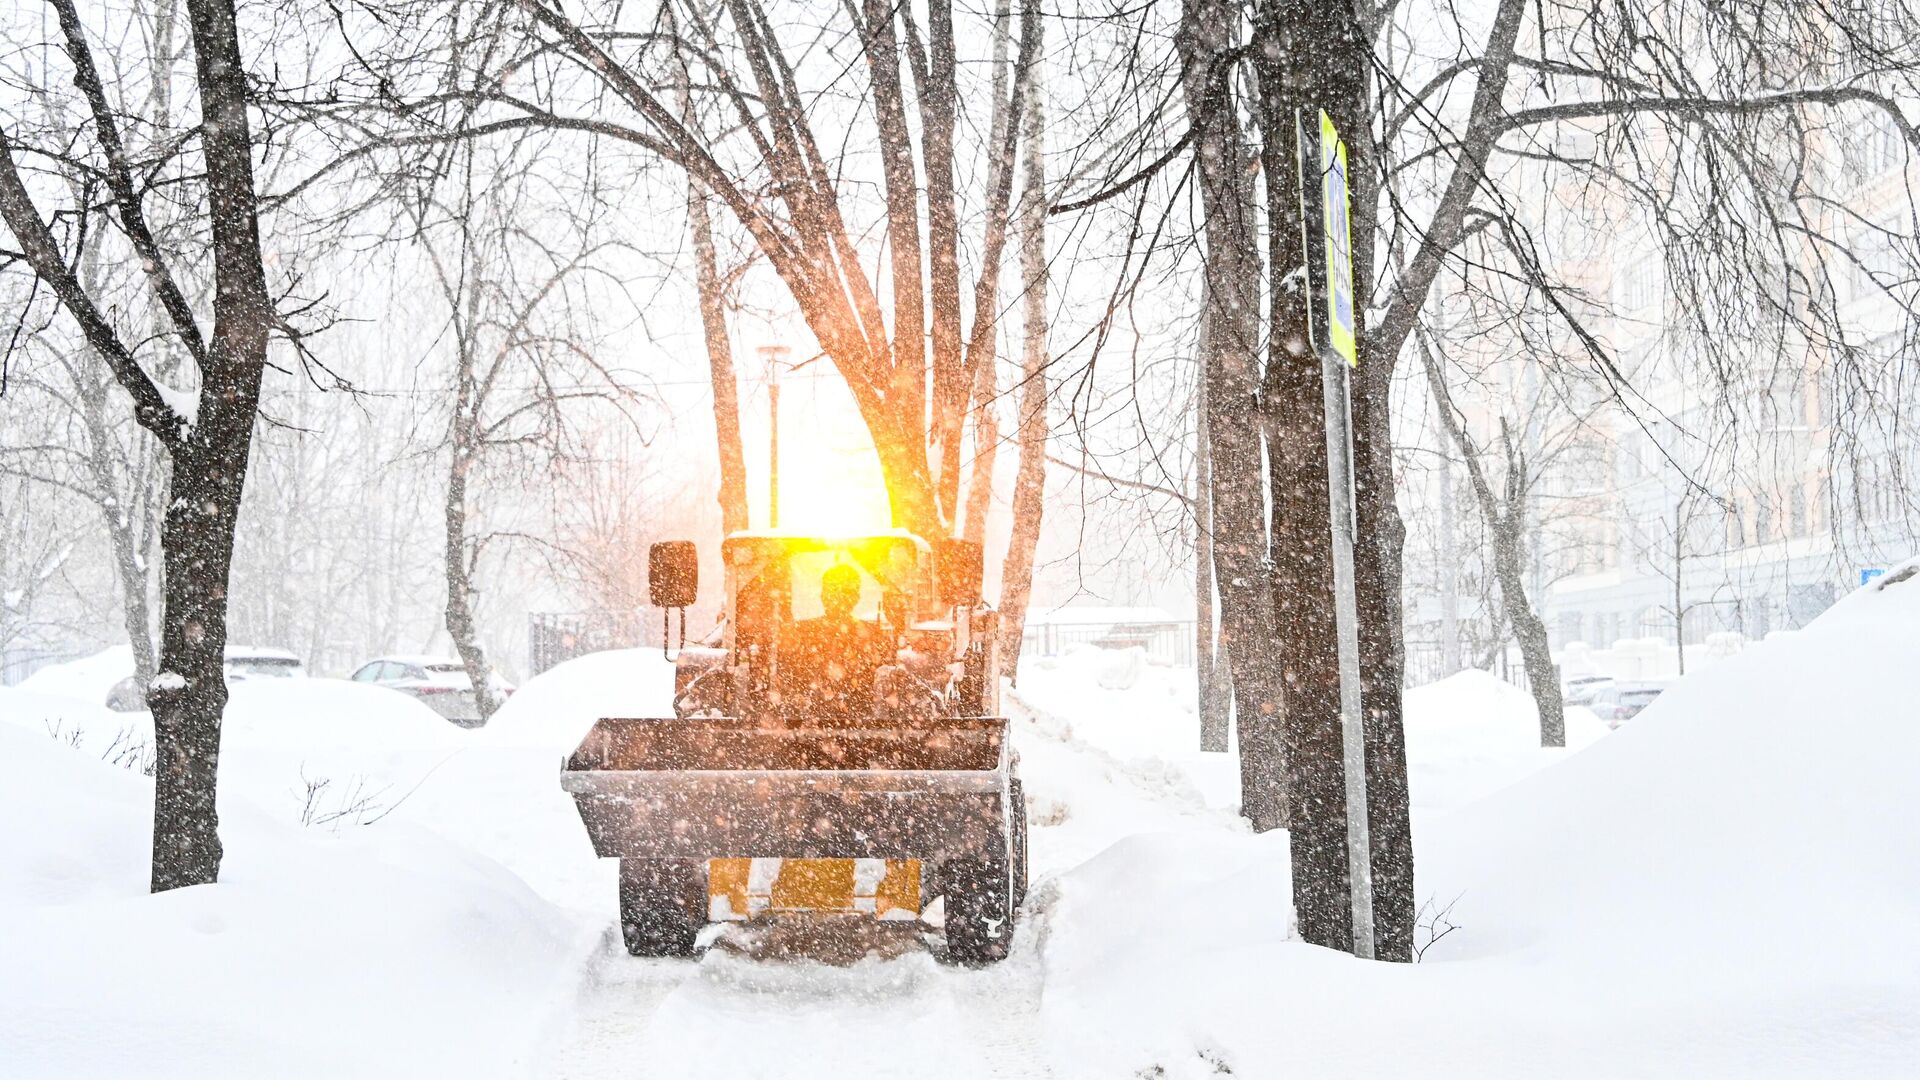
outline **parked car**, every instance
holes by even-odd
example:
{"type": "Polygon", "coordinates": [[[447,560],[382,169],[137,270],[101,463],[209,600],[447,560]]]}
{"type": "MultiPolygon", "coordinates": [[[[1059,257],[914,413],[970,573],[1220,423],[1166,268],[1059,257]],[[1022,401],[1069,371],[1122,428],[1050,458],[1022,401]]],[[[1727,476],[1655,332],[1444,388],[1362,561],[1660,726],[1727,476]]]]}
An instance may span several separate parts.
{"type": "MultiPolygon", "coordinates": [[[[304,677],[306,673],[302,661],[292,652],[279,648],[229,644],[225,649],[224,671],[228,682],[262,678],[285,678],[304,677]]],[[[117,711],[138,711],[147,708],[146,689],[137,676],[128,675],[115,684],[109,692],[105,705],[117,711]]]]}
{"type": "Polygon", "coordinates": [[[1566,704],[1572,706],[1590,706],[1599,693],[1614,685],[1615,681],[1612,676],[1598,675],[1570,677],[1566,683],[1564,698],[1566,704]]]}
{"type": "MultiPolygon", "coordinates": [[[[368,661],[350,677],[354,681],[387,687],[413,696],[445,718],[463,727],[478,727],[483,723],[473,685],[462,662],[456,658],[435,656],[390,656],[368,661]]],[[[492,676],[494,686],[504,699],[516,689],[496,672],[492,676]]]]}
{"type": "Polygon", "coordinates": [[[1602,689],[1594,698],[1588,707],[1611,728],[1615,728],[1639,714],[1663,692],[1664,687],[1656,684],[1615,684],[1602,689]]]}

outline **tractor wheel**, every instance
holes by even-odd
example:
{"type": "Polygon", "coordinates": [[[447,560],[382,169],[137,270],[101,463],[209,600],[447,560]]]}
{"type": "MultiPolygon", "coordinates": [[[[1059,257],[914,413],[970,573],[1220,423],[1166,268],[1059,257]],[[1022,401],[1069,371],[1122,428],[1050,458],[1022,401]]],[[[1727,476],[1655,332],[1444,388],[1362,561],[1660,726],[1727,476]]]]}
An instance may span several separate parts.
{"type": "Polygon", "coordinates": [[[985,966],[1007,957],[1012,942],[1015,906],[1012,902],[1014,882],[1010,867],[1001,859],[955,858],[944,864],[942,875],[948,960],[966,966],[985,966]]]}
{"type": "Polygon", "coordinates": [[[706,923],[707,893],[703,862],[697,860],[628,858],[620,860],[620,912],[624,941],[631,955],[645,957],[689,957],[695,954],[697,936],[706,923]]]}
{"type": "Polygon", "coordinates": [[[1024,906],[1028,890],[1029,873],[1028,835],[1026,806],[1022,781],[1016,778],[1011,781],[1011,815],[1010,830],[1012,835],[1013,905],[1016,909],[1024,906]]]}

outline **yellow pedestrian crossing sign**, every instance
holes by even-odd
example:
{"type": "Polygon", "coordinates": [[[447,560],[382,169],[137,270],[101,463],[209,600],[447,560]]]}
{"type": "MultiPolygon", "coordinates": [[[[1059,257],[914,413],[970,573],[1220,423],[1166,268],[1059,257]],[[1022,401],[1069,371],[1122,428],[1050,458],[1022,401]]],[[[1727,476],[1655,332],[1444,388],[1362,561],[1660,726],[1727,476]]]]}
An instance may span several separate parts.
{"type": "Polygon", "coordinates": [[[1319,113],[1319,148],[1320,200],[1326,264],[1326,312],[1327,344],[1351,366],[1357,366],[1349,192],[1347,176],[1347,150],[1328,114],[1323,109],[1319,113]]]}

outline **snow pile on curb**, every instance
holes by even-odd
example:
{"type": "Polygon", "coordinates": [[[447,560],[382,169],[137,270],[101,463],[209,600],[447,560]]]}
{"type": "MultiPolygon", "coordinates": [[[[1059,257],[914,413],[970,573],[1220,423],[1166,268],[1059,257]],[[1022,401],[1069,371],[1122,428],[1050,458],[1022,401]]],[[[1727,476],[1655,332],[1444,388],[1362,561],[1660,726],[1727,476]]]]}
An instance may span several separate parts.
{"type": "Polygon", "coordinates": [[[286,826],[223,794],[222,832],[226,851],[221,884],[146,896],[151,781],[12,725],[0,727],[0,885],[0,1071],[17,1077],[158,1076],[514,1075],[526,1072],[552,1018],[550,1006],[576,976],[585,931],[503,869],[418,829],[387,826],[334,835],[286,826]]]}
{"type": "Polygon", "coordinates": [[[496,745],[541,747],[570,754],[597,719],[605,717],[671,715],[674,666],[656,647],[591,653],[569,660],[527,681],[480,731],[483,741],[496,745]]]}
{"type": "Polygon", "coordinates": [[[1432,901],[1418,943],[1457,924],[1415,967],[1371,965],[1290,940],[1286,838],[1195,834],[1131,838],[1056,880],[1045,924],[1046,1015],[1060,1075],[1193,1077],[1310,1075],[1351,1077],[1894,1076],[1920,1071],[1920,770],[1920,727],[1903,674],[1920,654],[1920,579],[1856,592],[1794,638],[1768,642],[1686,679],[1619,732],[1487,798],[1447,813],[1416,811],[1420,901],[1432,901]]]}
{"type": "Polygon", "coordinates": [[[78,659],[46,665],[18,683],[17,690],[43,695],[77,699],[103,707],[112,688],[122,679],[133,673],[134,665],[131,648],[124,643],[78,659]]]}
{"type": "Polygon", "coordinates": [[[1489,795],[1608,735],[1608,727],[1584,707],[1566,709],[1566,750],[1541,748],[1537,708],[1530,694],[1486,671],[1467,669],[1441,680],[1408,691],[1403,698],[1411,799],[1416,807],[1449,808],[1489,795]]]}

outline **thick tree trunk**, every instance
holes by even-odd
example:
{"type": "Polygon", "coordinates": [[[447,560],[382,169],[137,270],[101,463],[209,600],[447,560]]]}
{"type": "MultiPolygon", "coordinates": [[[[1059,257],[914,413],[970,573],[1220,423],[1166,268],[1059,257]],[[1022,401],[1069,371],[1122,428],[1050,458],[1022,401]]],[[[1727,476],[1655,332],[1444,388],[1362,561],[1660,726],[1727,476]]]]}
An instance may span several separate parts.
{"type": "MultiPolygon", "coordinates": [[[[1017,438],[1019,455],[1012,504],[1013,529],[1003,570],[999,610],[1002,671],[1016,682],[1044,504],[1048,418],[1048,284],[1045,224],[1047,213],[1043,99],[1045,86],[1036,60],[1028,73],[1029,85],[1022,116],[1023,190],[1018,211],[1023,324],[1022,382],[1020,387],[1017,438]]],[[[1038,8],[1031,4],[1023,11],[1024,31],[1038,41],[1038,8]]]]}
{"type": "Polygon", "coordinates": [[[159,673],[150,700],[155,722],[156,772],[151,882],[153,891],[216,882],[222,853],[216,802],[221,720],[227,695],[224,674],[229,573],[269,335],[275,317],[261,258],[247,101],[247,76],[240,55],[232,0],[188,0],[200,96],[215,277],[214,330],[203,367],[198,423],[182,431],[171,448],[174,461],[162,534],[164,592],[159,673]]]}
{"type": "Polygon", "coordinates": [[[164,599],[159,670],[149,692],[156,742],[154,821],[151,888],[155,892],[216,881],[222,855],[216,799],[222,713],[228,697],[223,664],[227,633],[227,595],[237,517],[245,474],[247,434],[236,444],[226,439],[201,441],[196,432],[176,460],[162,532],[164,599]]]}
{"type": "Polygon", "coordinates": [[[1355,326],[1360,366],[1351,380],[1355,499],[1355,587],[1358,616],[1375,959],[1411,963],[1416,914],[1414,864],[1402,696],[1405,680],[1403,561],[1406,530],[1395,499],[1398,486],[1394,475],[1391,392],[1400,342],[1376,342],[1371,323],[1379,225],[1378,151],[1372,137],[1371,38],[1354,19],[1337,39],[1335,70],[1345,76],[1328,96],[1328,111],[1348,142],[1352,222],[1355,326]]]}
{"type": "Polygon", "coordinates": [[[951,0],[928,0],[927,69],[920,105],[923,157],[926,170],[927,230],[929,257],[932,411],[930,458],[942,520],[957,529],[960,525],[961,446],[965,417],[974,389],[963,364],[959,261],[959,210],[954,180],[954,136],[956,113],[955,48],[951,0]]]}
{"type": "Polygon", "coordinates": [[[1261,105],[1263,171],[1269,208],[1268,355],[1263,387],[1273,525],[1271,575],[1287,700],[1285,731],[1292,816],[1289,828],[1295,913],[1301,938],[1311,943],[1350,952],[1353,939],[1338,635],[1332,600],[1335,594],[1325,406],[1321,370],[1308,333],[1308,296],[1295,272],[1306,260],[1298,212],[1300,199],[1295,130],[1298,115],[1329,89],[1321,72],[1302,68],[1303,43],[1323,45],[1337,28],[1324,14],[1287,5],[1266,11],[1253,54],[1261,105]]]}
{"type": "Polygon", "coordinates": [[[1258,391],[1262,261],[1254,229],[1255,211],[1249,171],[1250,152],[1239,122],[1230,54],[1238,47],[1239,7],[1223,0],[1186,0],[1177,42],[1184,62],[1184,97],[1195,131],[1196,170],[1205,224],[1203,259],[1204,372],[1212,485],[1212,554],[1221,607],[1221,643],[1231,675],[1242,783],[1241,812],[1258,831],[1287,827],[1286,759],[1280,731],[1285,712],[1273,601],[1264,566],[1269,550],[1262,444],[1256,405],[1258,391]]]}
{"type": "Polygon", "coordinates": [[[925,426],[918,414],[909,415],[883,404],[861,410],[873,440],[886,485],[893,526],[910,530],[925,538],[932,539],[946,535],[946,527],[939,514],[925,443],[925,426]]]}

